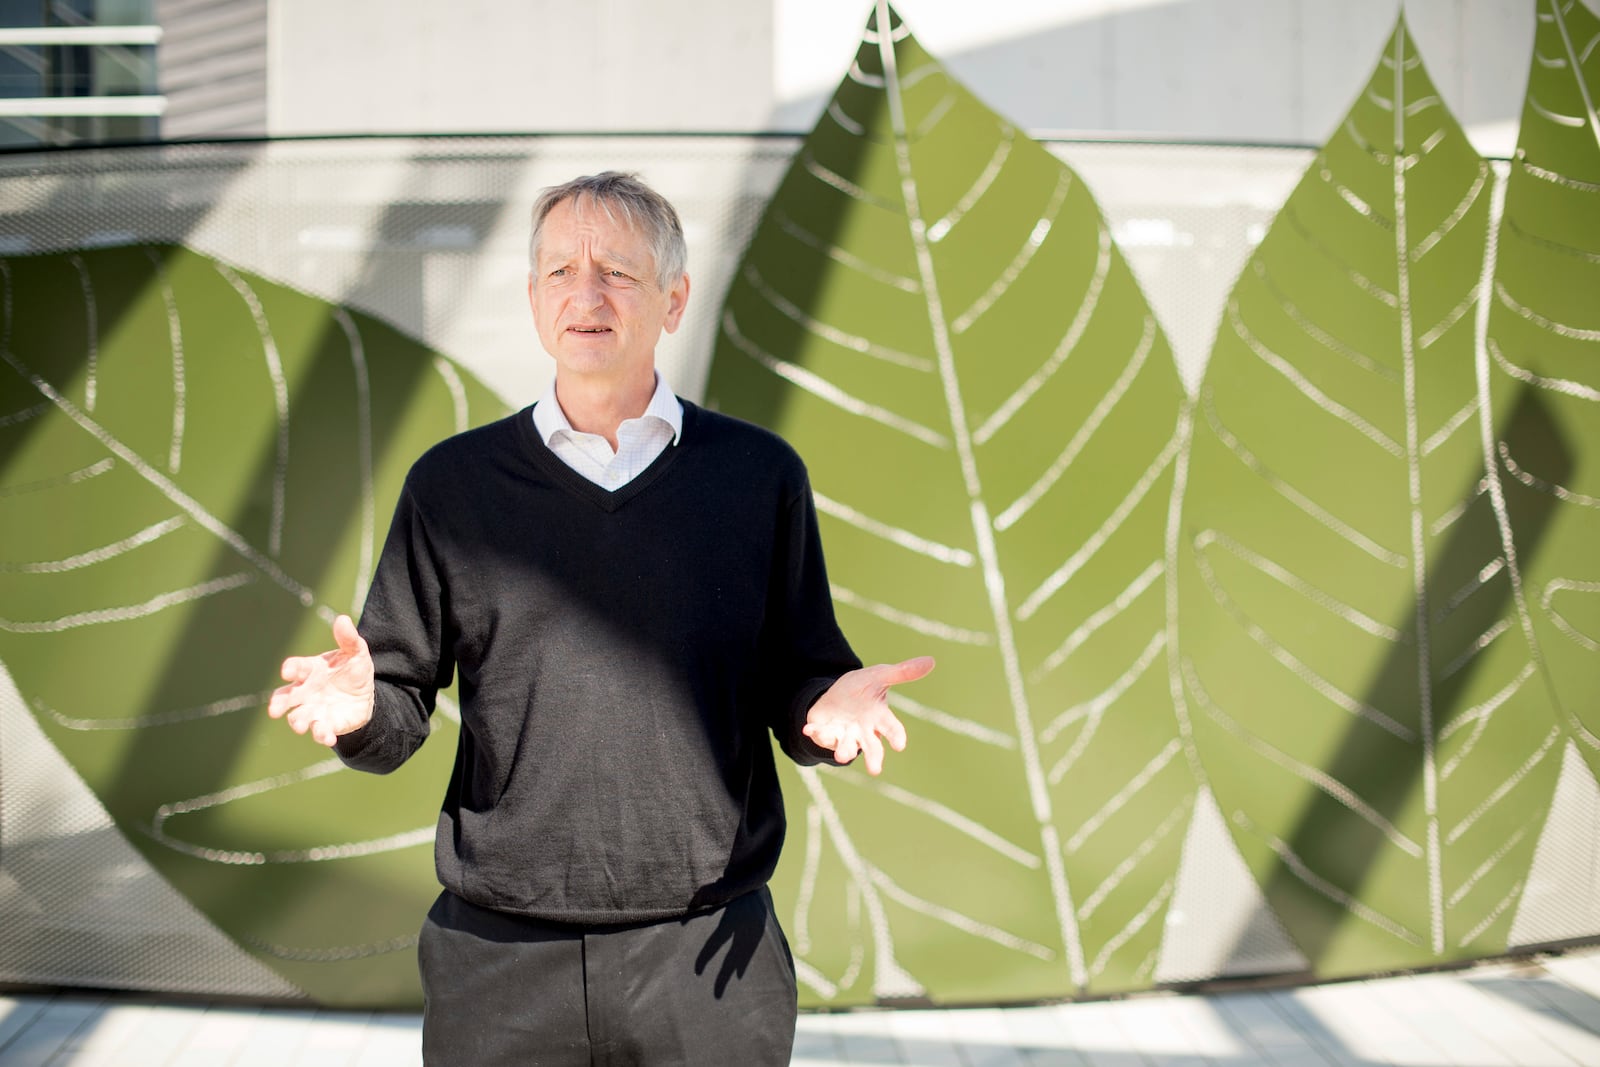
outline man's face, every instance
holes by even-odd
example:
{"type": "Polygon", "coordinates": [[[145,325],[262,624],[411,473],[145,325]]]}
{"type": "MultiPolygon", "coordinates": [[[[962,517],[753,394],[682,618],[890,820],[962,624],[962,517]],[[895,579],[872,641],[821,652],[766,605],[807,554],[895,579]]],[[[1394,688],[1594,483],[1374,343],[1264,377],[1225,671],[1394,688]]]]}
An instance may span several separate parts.
{"type": "Polygon", "coordinates": [[[613,221],[599,205],[588,204],[580,215],[568,199],[556,205],[546,216],[535,265],[529,279],[529,298],[541,343],[558,364],[558,375],[609,380],[621,385],[654,370],[654,349],[663,331],[674,332],[681,320],[688,293],[688,276],[684,275],[665,291],[659,285],[654,255],[643,235],[619,219],[613,221]]]}

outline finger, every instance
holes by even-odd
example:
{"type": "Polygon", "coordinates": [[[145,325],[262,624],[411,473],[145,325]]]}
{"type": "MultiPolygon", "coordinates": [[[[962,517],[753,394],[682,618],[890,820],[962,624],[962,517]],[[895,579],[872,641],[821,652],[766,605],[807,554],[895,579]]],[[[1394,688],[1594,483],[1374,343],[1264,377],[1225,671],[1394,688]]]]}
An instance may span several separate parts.
{"type": "Polygon", "coordinates": [[[885,721],[880,722],[877,728],[893,749],[898,752],[904,750],[907,742],[907,734],[904,726],[892,712],[885,712],[885,721]]]}
{"type": "Polygon", "coordinates": [[[296,734],[305,734],[314,721],[308,711],[302,706],[296,708],[289,713],[285,721],[296,734]]]}
{"type": "Polygon", "coordinates": [[[316,667],[321,661],[321,657],[289,657],[284,660],[280,670],[281,677],[286,681],[291,683],[304,681],[311,676],[316,667]]]}
{"type": "Polygon", "coordinates": [[[838,727],[831,723],[814,723],[805,725],[802,729],[802,733],[820,747],[831,751],[836,748],[840,740],[838,727]]]}
{"type": "Polygon", "coordinates": [[[337,735],[330,724],[318,719],[312,726],[311,733],[314,740],[321,744],[331,748],[337,743],[337,735]]]}
{"type": "Polygon", "coordinates": [[[875,681],[880,685],[889,686],[917,680],[927,675],[935,667],[935,660],[929,655],[906,660],[895,664],[879,665],[874,668],[875,681]]]}
{"type": "Polygon", "coordinates": [[[355,624],[349,615],[342,614],[337,616],[333,624],[333,635],[340,651],[350,655],[356,655],[365,649],[365,642],[360,636],[355,624]]]}
{"type": "Polygon", "coordinates": [[[860,753],[860,747],[855,732],[851,731],[845,732],[841,731],[836,744],[833,747],[835,761],[840,764],[848,764],[860,753]]]}
{"type": "Polygon", "coordinates": [[[884,749],[876,733],[872,731],[867,731],[862,741],[862,751],[865,758],[865,763],[868,773],[874,776],[880,775],[882,769],[884,756],[884,749]]]}
{"type": "Polygon", "coordinates": [[[287,685],[272,691],[267,708],[269,716],[275,718],[281,717],[292,708],[299,706],[299,685],[287,685]]]}

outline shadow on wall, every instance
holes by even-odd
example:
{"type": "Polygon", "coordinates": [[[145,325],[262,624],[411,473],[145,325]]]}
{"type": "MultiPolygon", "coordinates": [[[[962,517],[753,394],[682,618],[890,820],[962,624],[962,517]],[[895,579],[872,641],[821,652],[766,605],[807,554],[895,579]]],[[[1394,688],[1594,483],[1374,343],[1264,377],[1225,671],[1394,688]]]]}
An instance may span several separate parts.
{"type": "MultiPolygon", "coordinates": [[[[954,77],[975,88],[989,106],[1035,135],[1151,136],[1233,143],[1320,144],[1349,105],[1349,87],[1362,83],[1366,59],[1380,48],[1401,6],[1398,0],[1358,0],[1333,6],[1308,0],[1160,0],[1122,4],[1122,10],[1089,13],[998,42],[973,47],[932,37],[910,3],[902,14],[954,77]]],[[[1403,6],[1453,113],[1468,127],[1516,123],[1527,76],[1526,58],[1533,38],[1532,4],[1517,2],[1467,7],[1449,0],[1408,0],[1403,6]]],[[[781,104],[773,111],[772,129],[809,129],[826,104],[827,95],[816,93],[781,104]]]]}

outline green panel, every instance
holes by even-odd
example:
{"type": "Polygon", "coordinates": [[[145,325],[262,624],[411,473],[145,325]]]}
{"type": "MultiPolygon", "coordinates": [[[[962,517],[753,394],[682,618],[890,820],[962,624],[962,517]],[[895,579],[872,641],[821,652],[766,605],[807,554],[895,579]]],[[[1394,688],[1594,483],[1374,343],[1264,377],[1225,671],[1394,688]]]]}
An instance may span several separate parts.
{"type": "Polygon", "coordinates": [[[1498,483],[1510,521],[1526,610],[1556,697],[1560,722],[1594,771],[1600,774],[1600,471],[1594,461],[1600,457],[1600,135],[1593,106],[1600,88],[1600,20],[1583,5],[1542,0],[1538,7],[1536,39],[1517,155],[1512,165],[1497,242],[1494,293],[1488,304],[1487,377],[1498,426],[1507,426],[1507,413],[1522,409],[1539,415],[1503,429],[1495,441],[1498,483]]]}
{"type": "Polygon", "coordinates": [[[436,715],[438,737],[401,771],[382,779],[343,770],[331,754],[263,713],[282,657],[330,646],[329,623],[337,612],[357,612],[402,479],[414,457],[444,435],[503,414],[503,405],[454,366],[386,325],[173,246],[121,248],[0,260],[5,312],[0,379],[0,512],[5,533],[0,573],[0,656],[46,733],[104,803],[121,830],[165,878],[238,943],[323,1004],[415,1004],[414,932],[437,889],[432,870],[432,828],[454,750],[454,722],[436,715]]]}
{"type": "Polygon", "coordinates": [[[1149,986],[1194,796],[1194,778],[1178,735],[1168,680],[1164,534],[1185,402],[1166,340],[1081,179],[981,103],[924,52],[885,3],[878,5],[850,70],[769,205],[728,295],[707,391],[711,405],[775,428],[797,447],[811,469],[839,618],[867,662],[935,654],[938,670],[890,697],[912,738],[879,781],[851,771],[803,771],[786,779],[793,832],[775,890],[800,958],[803,998],[837,1004],[926,995],[947,1003],[1052,997],[1149,986]]]}
{"type": "Polygon", "coordinates": [[[1502,952],[1552,796],[1564,740],[1519,607],[1516,565],[1594,562],[1557,541],[1548,510],[1525,508],[1513,516],[1519,558],[1513,561],[1484,454],[1488,436],[1516,439],[1549,463],[1564,463],[1547,404],[1503,389],[1485,406],[1478,364],[1488,242],[1497,182],[1438,97],[1401,19],[1364,91],[1290,197],[1229,296],[1198,400],[1178,541],[1179,661],[1185,706],[1211,787],[1271,905],[1321,977],[1426,965],[1502,952]]]}

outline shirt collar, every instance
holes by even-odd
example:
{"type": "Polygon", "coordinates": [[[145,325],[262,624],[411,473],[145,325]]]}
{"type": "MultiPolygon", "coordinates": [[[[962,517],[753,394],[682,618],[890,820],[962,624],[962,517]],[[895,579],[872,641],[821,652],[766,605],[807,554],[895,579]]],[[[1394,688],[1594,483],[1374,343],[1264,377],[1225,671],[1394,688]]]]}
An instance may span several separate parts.
{"type": "MultiPolygon", "coordinates": [[[[638,418],[655,418],[665,423],[672,431],[671,444],[677,444],[681,435],[683,412],[682,405],[660,374],[655,372],[655,389],[645,410],[638,418]]],[[[553,380],[533,409],[532,416],[537,431],[547,447],[558,430],[577,434],[556,398],[556,386],[553,380]]]]}

